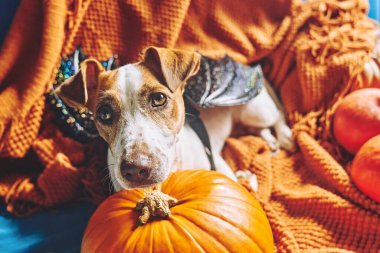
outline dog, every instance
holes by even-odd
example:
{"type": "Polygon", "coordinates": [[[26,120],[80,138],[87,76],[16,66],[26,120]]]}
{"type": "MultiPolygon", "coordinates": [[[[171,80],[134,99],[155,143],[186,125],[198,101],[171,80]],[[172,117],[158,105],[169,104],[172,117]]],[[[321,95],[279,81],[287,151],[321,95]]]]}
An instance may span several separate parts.
{"type": "MultiPolygon", "coordinates": [[[[70,106],[77,107],[85,107],[94,112],[96,127],[100,135],[109,145],[108,158],[109,172],[115,191],[130,188],[147,187],[161,182],[167,178],[170,172],[180,168],[189,169],[210,169],[211,165],[202,142],[194,131],[185,120],[184,92],[187,80],[198,72],[201,58],[200,54],[188,51],[153,47],[149,47],[140,62],[123,66],[114,70],[106,71],[97,60],[90,58],[81,63],[81,70],[56,89],[56,93],[70,106]]],[[[258,130],[258,134],[275,150],[280,146],[289,150],[293,149],[292,134],[284,119],[283,113],[273,91],[265,85],[260,93],[245,105],[199,109],[201,118],[208,132],[215,164],[217,170],[235,180],[236,176],[220,155],[226,139],[230,136],[234,126],[239,124],[258,130]],[[275,131],[277,138],[272,135],[271,128],[275,131]]],[[[253,188],[257,189],[257,183],[253,177],[253,188]]],[[[244,175],[252,178],[249,173],[244,175]]]]}

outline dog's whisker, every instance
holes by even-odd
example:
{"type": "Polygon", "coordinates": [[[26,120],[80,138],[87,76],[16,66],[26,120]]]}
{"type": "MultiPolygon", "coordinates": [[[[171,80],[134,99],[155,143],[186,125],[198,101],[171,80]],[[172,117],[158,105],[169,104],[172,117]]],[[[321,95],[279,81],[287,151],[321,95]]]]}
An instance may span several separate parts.
{"type": "Polygon", "coordinates": [[[109,185],[108,189],[109,187],[109,193],[112,194],[113,190],[113,186],[111,181],[107,184],[109,185]]]}
{"type": "Polygon", "coordinates": [[[107,182],[108,193],[111,194],[113,193],[113,186],[111,178],[109,173],[107,173],[101,180],[102,183],[106,183],[107,182]]]}
{"type": "Polygon", "coordinates": [[[109,182],[111,181],[109,176],[106,176],[102,178],[101,181],[102,183],[109,182]]]}
{"type": "Polygon", "coordinates": [[[110,179],[110,174],[108,173],[101,179],[104,180],[110,179]]]}

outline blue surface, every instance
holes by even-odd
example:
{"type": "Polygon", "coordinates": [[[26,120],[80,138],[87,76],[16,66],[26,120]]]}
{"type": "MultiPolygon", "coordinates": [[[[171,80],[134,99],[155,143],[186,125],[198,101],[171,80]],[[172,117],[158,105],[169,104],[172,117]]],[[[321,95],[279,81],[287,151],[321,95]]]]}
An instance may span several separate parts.
{"type": "Polygon", "coordinates": [[[369,11],[368,16],[380,22],[380,0],[369,0],[370,7],[369,11]]]}
{"type": "Polygon", "coordinates": [[[46,252],[53,253],[76,253],[80,252],[80,246],[84,231],[88,221],[95,208],[91,203],[84,202],[63,206],[54,210],[41,212],[25,218],[15,218],[7,213],[4,206],[0,206],[0,253],[42,253],[46,252]]]}
{"type": "Polygon", "coordinates": [[[21,0],[0,0],[0,47],[4,39],[11,24],[13,18],[15,14],[20,1],[21,0]]]}

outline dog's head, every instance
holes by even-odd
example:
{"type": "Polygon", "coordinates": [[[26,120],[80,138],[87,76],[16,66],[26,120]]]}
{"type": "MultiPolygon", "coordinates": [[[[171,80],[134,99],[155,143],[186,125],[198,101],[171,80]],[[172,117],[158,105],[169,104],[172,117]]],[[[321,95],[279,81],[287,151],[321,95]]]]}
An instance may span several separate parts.
{"type": "Polygon", "coordinates": [[[135,64],[129,64],[112,71],[105,71],[101,64],[93,59],[88,59],[81,64],[81,71],[66,81],[55,91],[67,103],[72,106],[89,108],[95,115],[95,123],[100,134],[108,143],[114,159],[116,171],[111,171],[120,185],[125,188],[142,187],[161,182],[167,177],[174,164],[175,156],[175,145],[180,131],[183,126],[185,117],[183,94],[186,80],[198,72],[200,63],[200,54],[179,50],[151,47],[146,50],[142,61],[135,64]]]}

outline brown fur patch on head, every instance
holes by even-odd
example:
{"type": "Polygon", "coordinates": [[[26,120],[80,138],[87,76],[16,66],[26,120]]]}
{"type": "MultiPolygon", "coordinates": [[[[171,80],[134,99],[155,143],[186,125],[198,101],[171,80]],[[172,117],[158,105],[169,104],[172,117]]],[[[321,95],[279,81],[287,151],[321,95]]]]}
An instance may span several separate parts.
{"type": "Polygon", "coordinates": [[[100,89],[100,91],[104,90],[115,89],[117,80],[118,70],[119,69],[114,69],[116,70],[108,71],[104,72],[99,75],[100,89]]]}
{"type": "Polygon", "coordinates": [[[100,88],[99,76],[106,71],[103,67],[100,62],[93,58],[89,58],[81,63],[81,68],[78,73],[71,77],[66,80],[63,84],[58,87],[55,91],[65,102],[71,106],[76,107],[83,107],[92,108],[98,92],[100,88]]]}
{"type": "Polygon", "coordinates": [[[151,69],[154,73],[159,81],[163,84],[167,86],[170,90],[174,92],[177,88],[182,88],[188,79],[199,71],[201,58],[200,54],[194,52],[176,49],[161,48],[155,47],[148,47],[145,52],[143,63],[146,67],[151,69]]]}
{"type": "Polygon", "coordinates": [[[116,137],[117,131],[122,125],[120,121],[121,115],[122,105],[120,100],[120,96],[117,90],[111,87],[110,89],[103,91],[100,95],[97,101],[94,112],[95,114],[95,123],[97,127],[99,134],[109,143],[111,148],[114,142],[116,137]],[[108,106],[112,108],[113,114],[113,119],[111,124],[104,124],[100,122],[98,116],[98,112],[102,106],[108,106]]]}
{"type": "Polygon", "coordinates": [[[164,125],[168,127],[174,134],[178,133],[183,125],[185,115],[184,110],[183,91],[182,89],[178,89],[173,92],[166,86],[159,82],[154,72],[143,64],[137,66],[142,73],[143,85],[138,93],[138,100],[139,106],[147,116],[151,118],[160,125],[164,125]],[[162,93],[167,96],[167,101],[166,105],[158,108],[153,108],[151,105],[150,96],[155,93],[162,93]]]}

